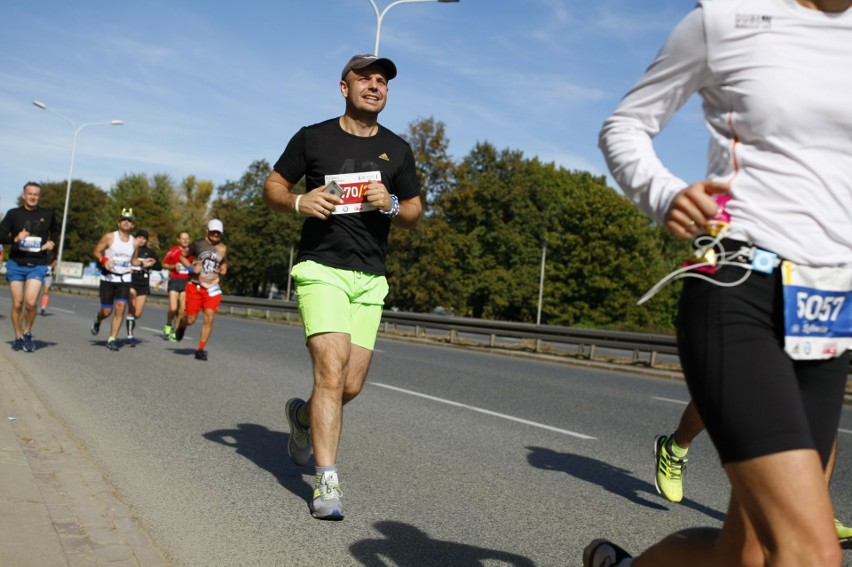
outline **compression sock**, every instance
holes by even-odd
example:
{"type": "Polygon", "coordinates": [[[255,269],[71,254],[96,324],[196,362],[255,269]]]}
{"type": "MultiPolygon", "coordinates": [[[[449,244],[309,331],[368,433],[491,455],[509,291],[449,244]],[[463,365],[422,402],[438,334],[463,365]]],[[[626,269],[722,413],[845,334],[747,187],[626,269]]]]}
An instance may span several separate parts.
{"type": "Polygon", "coordinates": [[[41,309],[44,310],[48,306],[49,296],[47,295],[43,295],[41,301],[41,309]]]}
{"type": "Polygon", "coordinates": [[[135,329],[136,324],[136,320],[134,316],[127,315],[126,320],[126,327],[128,336],[133,336],[133,332],[135,329]]]}
{"type": "Polygon", "coordinates": [[[199,341],[198,345],[197,350],[204,350],[204,348],[206,345],[206,341],[199,341]]]}

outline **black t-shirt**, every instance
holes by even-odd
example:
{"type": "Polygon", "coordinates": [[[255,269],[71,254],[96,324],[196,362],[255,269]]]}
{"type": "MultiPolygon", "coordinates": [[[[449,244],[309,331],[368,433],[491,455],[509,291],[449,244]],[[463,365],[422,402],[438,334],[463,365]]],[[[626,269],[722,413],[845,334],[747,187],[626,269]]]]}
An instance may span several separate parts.
{"type": "Polygon", "coordinates": [[[10,209],[0,224],[0,243],[10,245],[6,249],[9,258],[26,265],[42,265],[49,264],[53,258],[52,253],[45,251],[38,250],[46,241],[51,240],[56,242],[59,236],[59,228],[53,210],[39,207],[33,210],[28,210],[24,207],[10,209]],[[30,233],[29,241],[13,243],[15,238],[24,229],[30,233]]]}
{"type": "MultiPolygon", "coordinates": [[[[294,185],[304,176],[308,191],[326,184],[325,175],[380,172],[382,183],[402,201],[419,195],[413,152],[407,142],[381,125],[373,137],[360,137],[347,133],[340,127],[338,117],[327,121],[300,129],[293,137],[273,169],[294,185]]],[[[332,267],[381,275],[386,274],[387,238],[391,223],[390,218],[374,209],[350,214],[334,214],[326,220],[311,217],[305,219],[302,229],[297,261],[312,260],[332,267]]]]}
{"type": "Polygon", "coordinates": [[[150,270],[160,270],[162,267],[157,254],[155,250],[147,246],[142,246],[137,249],[137,256],[139,260],[152,258],[156,261],[150,268],[134,267],[131,272],[131,283],[135,285],[149,285],[150,270]]]}

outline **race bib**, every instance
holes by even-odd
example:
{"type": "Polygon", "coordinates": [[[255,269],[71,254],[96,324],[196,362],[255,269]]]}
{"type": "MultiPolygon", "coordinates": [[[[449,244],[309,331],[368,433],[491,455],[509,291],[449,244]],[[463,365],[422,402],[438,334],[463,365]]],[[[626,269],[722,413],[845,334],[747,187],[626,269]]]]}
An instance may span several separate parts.
{"type": "Polygon", "coordinates": [[[42,238],[38,236],[29,236],[19,242],[19,249],[29,252],[38,252],[41,250],[42,242],[42,238]]]}
{"type": "Polygon", "coordinates": [[[222,292],[220,286],[217,284],[206,288],[209,297],[213,297],[216,296],[221,295],[222,292]]]}
{"type": "Polygon", "coordinates": [[[333,214],[349,214],[377,210],[374,206],[370,204],[366,201],[365,193],[368,185],[372,182],[377,181],[381,181],[381,171],[372,171],[368,172],[352,173],[325,176],[325,184],[335,181],[343,188],[342,204],[337,205],[333,214]]]}
{"type": "Polygon", "coordinates": [[[785,260],[781,265],[783,282],[785,329],[785,349],[789,356],[796,360],[812,360],[833,358],[841,355],[852,346],[852,268],[816,268],[796,265],[785,260]]]}
{"type": "Polygon", "coordinates": [[[132,258],[129,256],[121,254],[115,254],[111,259],[113,264],[113,268],[112,272],[118,274],[126,274],[130,272],[132,268],[131,262],[132,258]]]}

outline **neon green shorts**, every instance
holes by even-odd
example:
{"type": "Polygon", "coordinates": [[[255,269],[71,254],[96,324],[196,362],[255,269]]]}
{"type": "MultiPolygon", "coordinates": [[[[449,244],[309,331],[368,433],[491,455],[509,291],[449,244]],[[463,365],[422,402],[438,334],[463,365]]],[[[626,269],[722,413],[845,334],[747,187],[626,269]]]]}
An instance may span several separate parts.
{"type": "Polygon", "coordinates": [[[291,273],[296,285],[297,301],[304,328],[306,342],[311,335],[323,333],[343,333],[351,335],[351,343],[373,351],[386,295],[389,291],[386,277],[367,273],[329,267],[307,259],[294,266],[291,273]]]}

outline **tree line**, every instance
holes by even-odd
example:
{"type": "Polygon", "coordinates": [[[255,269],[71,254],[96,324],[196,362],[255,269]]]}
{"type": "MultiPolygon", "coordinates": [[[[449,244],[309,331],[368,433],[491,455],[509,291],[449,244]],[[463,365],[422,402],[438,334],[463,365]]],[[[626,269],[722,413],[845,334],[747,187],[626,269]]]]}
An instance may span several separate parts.
{"type": "MultiPolygon", "coordinates": [[[[635,300],[685,258],[690,248],[647,219],[623,195],[607,185],[605,177],[565,169],[511,149],[498,150],[487,142],[478,143],[464,158],[455,162],[449,155],[444,123],[431,118],[414,120],[404,136],[415,152],[425,214],[413,231],[391,230],[388,263],[390,292],[385,305],[407,311],[430,312],[438,309],[461,316],[536,323],[542,258],[545,266],[540,319],[542,324],[666,332],[673,328],[678,285],[667,286],[652,301],[636,307],[635,300]]],[[[165,253],[183,229],[199,239],[209,218],[222,219],[231,258],[228,276],[221,282],[227,294],[265,297],[273,286],[287,290],[291,254],[298,242],[302,219],[296,215],[275,213],[262,203],[263,184],[272,167],[265,159],[252,162],[240,178],[218,186],[191,176],[177,183],[165,175],[126,174],[107,192],[88,182],[73,180],[65,238],[64,261],[92,262],[91,252],[102,234],[114,229],[122,208],[133,207],[137,227],[150,230],[150,244],[165,253]]],[[[63,212],[66,181],[42,183],[42,205],[63,212]]],[[[295,190],[304,191],[303,180],[295,190]]]]}

